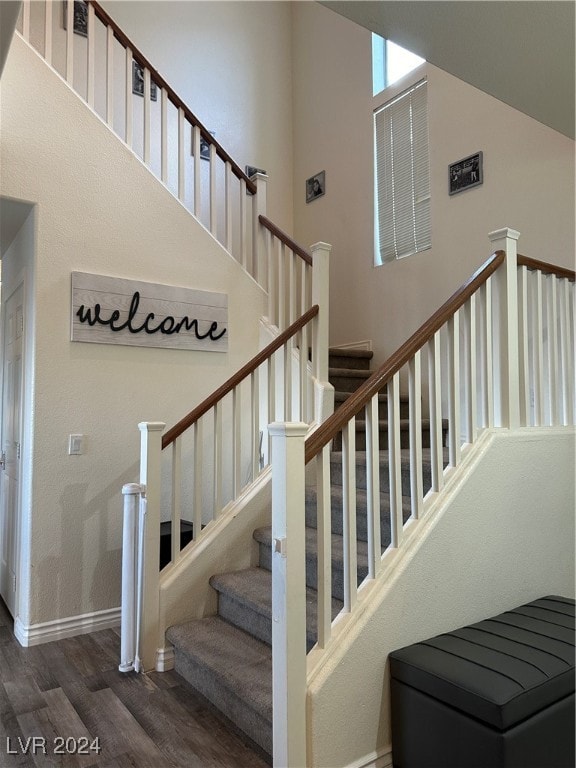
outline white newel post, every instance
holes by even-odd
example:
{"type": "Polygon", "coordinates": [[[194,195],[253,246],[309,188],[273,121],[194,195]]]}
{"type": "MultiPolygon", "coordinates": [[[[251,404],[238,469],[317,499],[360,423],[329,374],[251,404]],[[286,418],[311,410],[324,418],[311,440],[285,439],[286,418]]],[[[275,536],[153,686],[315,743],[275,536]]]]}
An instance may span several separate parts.
{"type": "Polygon", "coordinates": [[[506,251],[505,262],[495,275],[498,295],[496,309],[498,314],[496,327],[494,371],[495,379],[495,422],[497,426],[516,428],[520,426],[519,345],[517,251],[517,243],[520,233],[510,228],[505,228],[488,233],[494,249],[506,251]]]}
{"type": "Polygon", "coordinates": [[[260,225],[259,218],[260,215],[267,216],[267,191],[268,175],[261,173],[257,173],[250,178],[256,185],[256,193],[253,199],[252,249],[253,253],[252,276],[261,286],[266,288],[268,283],[268,270],[269,266],[266,257],[266,250],[265,229],[260,225]]]}
{"type": "Polygon", "coordinates": [[[141,614],[139,630],[139,652],[142,670],[147,671],[155,668],[157,651],[161,644],[157,635],[159,614],[159,566],[160,532],[161,470],[161,440],[165,424],[160,422],[143,422],[138,425],[141,432],[140,481],[143,497],[143,518],[140,529],[140,594],[141,614]]]}
{"type": "Polygon", "coordinates": [[[127,672],[134,670],[136,655],[137,622],[138,614],[138,564],[139,560],[137,552],[141,486],[137,482],[123,485],[122,492],[124,498],[123,511],[122,581],[121,612],[121,646],[119,672],[127,672]]]}
{"type": "Polygon", "coordinates": [[[312,258],[312,305],[319,305],[319,312],[314,325],[313,347],[314,405],[314,420],[319,424],[334,412],[334,390],[328,381],[329,331],[329,259],[332,246],[323,242],[319,242],[311,246],[312,258]]]}
{"type": "Polygon", "coordinates": [[[302,768],[306,764],[306,595],[305,572],[305,486],[304,444],[308,426],[303,423],[274,423],[268,426],[272,441],[272,653],[273,679],[273,763],[276,768],[302,768]]]}

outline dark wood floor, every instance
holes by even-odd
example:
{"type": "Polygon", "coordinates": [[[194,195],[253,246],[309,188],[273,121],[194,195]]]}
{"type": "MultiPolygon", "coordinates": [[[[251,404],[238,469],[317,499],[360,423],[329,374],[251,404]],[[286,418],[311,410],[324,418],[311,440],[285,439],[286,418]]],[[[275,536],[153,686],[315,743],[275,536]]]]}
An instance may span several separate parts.
{"type": "Polygon", "coordinates": [[[264,768],[270,764],[230,728],[228,722],[174,672],[143,674],[118,672],[119,638],[117,631],[107,630],[23,649],[14,637],[12,620],[0,600],[0,768],[16,766],[57,766],[94,768],[264,768]]]}

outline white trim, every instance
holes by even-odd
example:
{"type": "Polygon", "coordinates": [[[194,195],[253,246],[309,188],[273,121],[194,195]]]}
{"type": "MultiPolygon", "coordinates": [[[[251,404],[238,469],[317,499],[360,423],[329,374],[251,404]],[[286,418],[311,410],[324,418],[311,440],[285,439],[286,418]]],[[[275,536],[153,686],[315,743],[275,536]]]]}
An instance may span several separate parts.
{"type": "Polygon", "coordinates": [[[334,345],[330,345],[330,350],[352,350],[373,351],[372,340],[364,340],[360,341],[334,345]]]}
{"type": "Polygon", "coordinates": [[[346,768],[392,768],[393,764],[392,759],[392,746],[389,745],[368,754],[348,765],[346,768]]]}
{"type": "Polygon", "coordinates": [[[163,672],[174,669],[175,659],[174,649],[172,645],[168,647],[158,648],[156,654],[156,659],[155,670],[158,672],[163,672]]]}
{"type": "Polygon", "coordinates": [[[22,646],[29,647],[66,638],[119,626],[121,613],[119,608],[108,609],[41,623],[25,626],[19,617],[14,620],[14,634],[22,646]]]}

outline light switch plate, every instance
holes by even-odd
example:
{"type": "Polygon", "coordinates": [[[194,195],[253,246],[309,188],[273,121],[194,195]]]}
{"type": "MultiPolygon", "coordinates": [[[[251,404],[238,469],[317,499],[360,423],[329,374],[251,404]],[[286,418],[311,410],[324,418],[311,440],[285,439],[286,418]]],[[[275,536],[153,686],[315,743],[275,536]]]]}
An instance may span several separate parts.
{"type": "Polygon", "coordinates": [[[81,455],[83,450],[83,435],[78,434],[72,435],[72,433],[69,437],[69,455],[81,455]]]}

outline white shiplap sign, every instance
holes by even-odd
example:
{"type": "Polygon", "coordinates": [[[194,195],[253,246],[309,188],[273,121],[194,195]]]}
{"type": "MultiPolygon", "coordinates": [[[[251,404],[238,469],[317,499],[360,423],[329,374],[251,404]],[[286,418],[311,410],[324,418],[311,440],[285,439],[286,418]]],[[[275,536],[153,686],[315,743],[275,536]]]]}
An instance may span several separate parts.
{"type": "Polygon", "coordinates": [[[228,348],[228,296],[224,294],[79,272],[72,272],[71,341],[191,350],[226,352],[228,348]]]}

